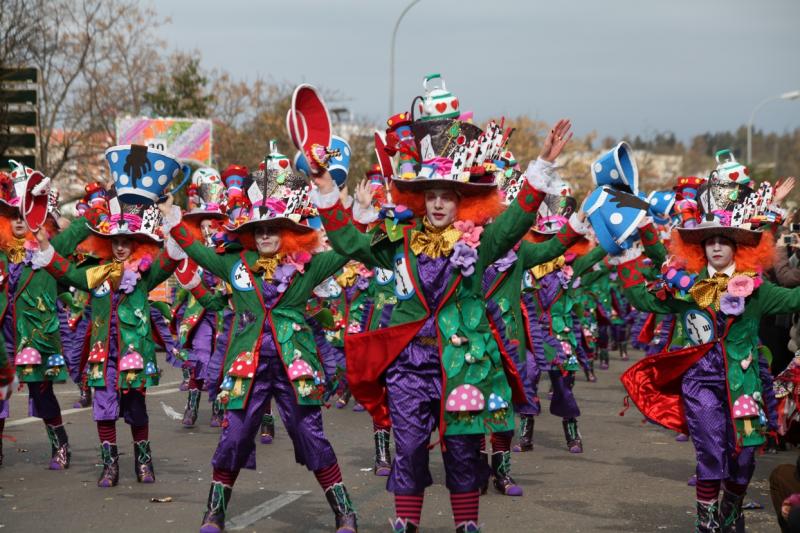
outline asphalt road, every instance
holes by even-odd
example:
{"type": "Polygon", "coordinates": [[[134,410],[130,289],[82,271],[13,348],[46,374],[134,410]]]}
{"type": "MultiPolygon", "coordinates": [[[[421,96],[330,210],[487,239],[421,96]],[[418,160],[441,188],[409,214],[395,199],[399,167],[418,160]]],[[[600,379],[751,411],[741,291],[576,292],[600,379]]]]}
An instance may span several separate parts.
{"type": "MultiPolygon", "coordinates": [[[[560,419],[545,413],[536,420],[535,451],[513,455],[513,475],[526,491],[522,498],[509,498],[491,491],[481,499],[481,520],[485,531],[641,532],[694,530],[694,489],[686,483],[694,468],[692,444],[675,442],[672,433],[646,423],[633,406],[623,418],[619,416],[624,394],[617,377],[629,364],[616,360],[609,371],[600,371],[595,385],[580,378],[575,388],[582,412],[580,424],[586,452],[573,456],[566,451],[560,419]]],[[[126,531],[169,532],[198,530],[210,483],[210,461],[220,430],[208,427],[209,409],[204,396],[197,427],[185,430],[175,418],[184,412],[185,394],[177,391],[179,374],[168,367],[162,385],[148,393],[151,438],[157,478],[155,485],[139,485],[135,480],[130,432],[122,420],[118,425],[121,474],[119,487],[102,490],[95,485],[100,470],[96,431],[89,409],[71,410],[78,393],[72,384],[57,387],[73,452],[71,469],[63,472],[48,472],[49,447],[41,421],[27,418],[27,393],[12,396],[12,414],[5,430],[16,442],[5,441],[5,463],[0,469],[0,527],[5,531],[47,532],[126,531]],[[151,498],[173,498],[170,503],[154,503],[151,498]]],[[[312,532],[333,530],[333,517],[312,474],[295,463],[290,440],[278,422],[276,441],[270,445],[258,445],[258,470],[241,472],[228,508],[229,526],[240,526],[242,531],[312,532]]],[[[359,511],[361,531],[386,531],[394,510],[391,495],[385,491],[385,479],[373,477],[371,422],[367,414],[348,409],[325,411],[325,428],[335,448],[347,486],[359,511]]],[[[764,504],[764,510],[747,511],[748,531],[755,533],[778,531],[768,494],[767,476],[778,463],[795,463],[796,452],[760,456],[748,499],[764,504]]],[[[431,451],[435,485],[427,491],[422,520],[424,531],[446,532],[454,530],[439,449],[431,451]]]]}

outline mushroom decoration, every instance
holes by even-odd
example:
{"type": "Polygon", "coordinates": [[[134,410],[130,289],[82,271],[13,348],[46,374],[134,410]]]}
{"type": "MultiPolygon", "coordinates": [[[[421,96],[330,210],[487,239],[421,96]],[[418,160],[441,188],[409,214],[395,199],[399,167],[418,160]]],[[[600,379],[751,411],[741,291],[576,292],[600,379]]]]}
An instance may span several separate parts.
{"type": "Polygon", "coordinates": [[[314,372],[311,366],[305,361],[299,358],[298,354],[295,354],[295,360],[288,366],[288,374],[291,381],[296,381],[297,383],[298,393],[302,396],[309,396],[313,390],[314,380],[314,372]]]}
{"type": "Polygon", "coordinates": [[[744,430],[745,436],[749,436],[753,432],[752,419],[759,417],[759,412],[757,404],[750,395],[745,394],[740,397],[734,402],[733,409],[734,419],[742,419],[744,424],[744,430]]]}
{"type": "Polygon", "coordinates": [[[42,361],[40,352],[36,349],[32,347],[24,347],[18,355],[16,361],[16,366],[24,365],[23,371],[23,375],[28,375],[33,373],[35,366],[40,365],[42,361]]]}
{"type": "Polygon", "coordinates": [[[230,375],[226,375],[223,380],[220,386],[220,391],[217,397],[221,404],[226,405],[230,398],[230,392],[234,385],[233,379],[230,375]]]}
{"type": "Polygon", "coordinates": [[[488,403],[489,411],[492,415],[495,420],[500,420],[506,417],[509,405],[503,398],[493,392],[490,394],[488,403]]]}
{"type": "Polygon", "coordinates": [[[149,376],[154,376],[158,374],[159,373],[155,363],[152,361],[150,361],[146,363],[145,368],[145,374],[149,376]]]}
{"type": "Polygon", "coordinates": [[[135,351],[133,345],[129,345],[127,353],[121,360],[119,366],[119,372],[126,372],[125,380],[129,386],[136,379],[137,375],[144,367],[144,362],[141,354],[135,351]]]}
{"type": "Polygon", "coordinates": [[[97,341],[92,347],[89,354],[88,363],[90,367],[89,377],[93,379],[98,379],[102,377],[102,369],[107,357],[107,353],[103,344],[101,341],[97,341]]]}
{"type": "Polygon", "coordinates": [[[459,418],[471,418],[472,412],[484,410],[485,405],[485,398],[482,392],[478,388],[473,385],[467,384],[462,384],[451,391],[448,397],[445,411],[458,413],[459,418]]]}
{"type": "Polygon", "coordinates": [[[232,378],[236,378],[232,389],[231,394],[236,397],[243,395],[243,379],[253,379],[256,370],[252,352],[242,352],[237,356],[227,374],[232,378]]]}
{"type": "Polygon", "coordinates": [[[49,356],[47,362],[47,369],[45,373],[48,376],[57,376],[61,373],[61,368],[66,364],[65,359],[62,354],[54,354],[49,356]]]}

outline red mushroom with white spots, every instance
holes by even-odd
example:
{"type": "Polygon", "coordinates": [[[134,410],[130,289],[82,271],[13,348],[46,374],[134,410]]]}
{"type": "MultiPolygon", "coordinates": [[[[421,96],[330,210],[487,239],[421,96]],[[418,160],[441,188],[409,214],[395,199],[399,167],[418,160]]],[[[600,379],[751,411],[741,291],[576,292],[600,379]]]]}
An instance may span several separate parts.
{"type": "Polygon", "coordinates": [[[17,366],[24,366],[23,370],[23,374],[26,375],[33,373],[34,367],[41,364],[42,360],[40,352],[36,349],[32,347],[24,347],[18,355],[15,362],[17,366]]]}
{"type": "Polygon", "coordinates": [[[745,394],[740,397],[734,402],[733,411],[734,419],[742,419],[744,424],[744,431],[746,436],[748,436],[753,432],[753,428],[751,420],[759,417],[759,412],[757,404],[750,395],[745,394]]]}
{"type": "Polygon", "coordinates": [[[252,353],[248,351],[242,353],[237,356],[228,372],[229,376],[236,378],[231,393],[234,396],[241,396],[243,392],[243,379],[253,379],[256,370],[255,363],[252,353]]]}
{"type": "Polygon", "coordinates": [[[93,379],[99,379],[102,375],[102,369],[107,357],[107,353],[103,344],[101,341],[97,341],[92,347],[89,354],[88,361],[87,361],[90,366],[90,377],[93,379]]]}

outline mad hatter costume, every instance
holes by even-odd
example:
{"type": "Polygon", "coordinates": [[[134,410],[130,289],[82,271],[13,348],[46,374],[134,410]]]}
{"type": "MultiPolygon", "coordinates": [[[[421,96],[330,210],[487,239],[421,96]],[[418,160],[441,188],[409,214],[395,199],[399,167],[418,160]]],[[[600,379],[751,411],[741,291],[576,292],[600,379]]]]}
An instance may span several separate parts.
{"type": "MultiPolygon", "coordinates": [[[[774,429],[774,397],[769,372],[759,346],[758,325],[764,315],[795,312],[800,308],[800,290],[781,288],[762,278],[761,269],[769,266],[772,258],[772,240],[769,232],[752,230],[753,223],[769,217],[771,189],[764,183],[757,193],[731,174],[746,175],[741,164],[735,171],[723,162],[701,190],[698,201],[702,218],[693,228],[679,228],[673,236],[670,248],[675,261],[672,266],[689,274],[690,286],[681,290],[669,286],[649,292],[639,271],[641,257],[620,264],[618,270],[627,295],[637,308],[658,313],[674,313],[682,325],[689,345],[684,349],[646,358],[629,369],[621,378],[631,398],[645,416],[666,427],[689,434],[695,447],[697,459],[697,531],[744,531],[744,519],[741,509],[742,501],[755,465],[755,450],[765,442],[765,435],[774,429]],[[732,261],[723,267],[719,260],[725,258],[721,243],[729,243],[733,250],[732,261]],[[718,262],[716,268],[709,263],[713,259],[718,262]]],[[[644,229],[640,233],[647,252],[661,247],[654,229],[644,229]]]]}
{"type": "Polygon", "coordinates": [[[245,188],[251,196],[252,207],[247,218],[231,229],[244,245],[244,249],[219,254],[193,239],[183,222],[172,229],[173,238],[200,266],[221,278],[230,280],[233,290],[231,299],[234,315],[225,363],[225,375],[218,398],[226,403],[225,425],[213,460],[213,480],[201,532],[222,531],[233,484],[241,469],[255,467],[255,439],[268,398],[275,396],[282,419],[294,446],[296,461],[314,472],[335,515],[338,531],[356,531],[356,514],[343,483],[336,456],[323,431],[321,409],[325,387],[325,379],[312,332],[305,320],[304,312],[313,288],[344,265],[347,259],[333,252],[315,253],[320,238],[308,224],[315,213],[308,203],[308,188],[304,179],[273,163],[279,160],[275,151],[268,157],[265,172],[255,173],[253,185],[245,188]],[[259,241],[265,255],[258,252],[259,241]]]}
{"type": "MultiPolygon", "coordinates": [[[[38,248],[36,241],[26,227],[20,208],[30,179],[37,177],[41,183],[42,174],[13,161],[14,166],[0,202],[1,223],[0,232],[2,287],[3,298],[0,303],[6,349],[10,349],[13,354],[19,380],[27,384],[29,395],[29,414],[43,419],[51,446],[50,470],[66,469],[71,461],[67,435],[61,417],[61,410],[53,390],[53,382],[64,382],[68,376],[63,351],[57,301],[59,292],[55,280],[45,273],[34,268],[33,256],[38,248]]],[[[62,233],[55,235],[57,226],[52,216],[40,232],[53,232],[53,245],[64,253],[71,252],[89,232],[84,218],[76,220],[62,233]]],[[[1,402],[0,419],[4,421],[8,414],[8,402],[1,402]]]]}
{"type": "MultiPolygon", "coordinates": [[[[513,404],[523,401],[524,395],[514,364],[487,317],[482,283],[485,270],[511,249],[527,231],[545,194],[531,184],[546,163],[541,159],[523,185],[517,199],[489,225],[481,226],[499,207],[492,162],[506,140],[501,128],[492,127],[485,133],[472,124],[450,119],[414,121],[411,126],[416,143],[416,178],[395,181],[394,200],[411,207],[418,217],[399,227],[386,223],[376,235],[364,235],[357,230],[337,199],[334,183],[325,173],[319,180],[318,206],[332,247],[368,266],[395,270],[397,299],[387,328],[347,336],[348,376],[354,395],[374,415],[388,411],[395,436],[396,454],[386,488],[394,493],[398,518],[393,523],[395,531],[417,531],[425,489],[432,483],[428,462],[430,433],[437,425],[441,439],[446,476],[457,531],[477,531],[479,492],[489,472],[479,452],[484,433],[513,431],[513,404]],[[444,225],[449,215],[455,222],[444,225]]],[[[544,154],[557,153],[568,139],[569,122],[564,121],[549,135],[544,154]]]]}
{"type": "Polygon", "coordinates": [[[47,244],[45,237],[38,234],[42,247],[34,260],[56,279],[65,281],[81,290],[91,291],[92,319],[88,359],[88,386],[94,388],[93,417],[97,424],[103,469],[98,482],[99,487],[112,487],[118,483],[119,469],[116,436],[116,419],[122,417],[130,425],[135,449],[135,473],[139,482],[152,484],[155,480],[149,438],[149,422],[145,400],[146,389],[158,384],[160,375],[156,359],[148,296],[149,292],[168,278],[178,264],[159,248],[162,241],[160,233],[160,214],[156,206],[124,205],[112,194],[108,218],[93,228],[94,240],[88,245],[102,260],[97,266],[76,266],[47,244]],[[119,248],[126,245],[128,249],[122,258],[119,248]]]}

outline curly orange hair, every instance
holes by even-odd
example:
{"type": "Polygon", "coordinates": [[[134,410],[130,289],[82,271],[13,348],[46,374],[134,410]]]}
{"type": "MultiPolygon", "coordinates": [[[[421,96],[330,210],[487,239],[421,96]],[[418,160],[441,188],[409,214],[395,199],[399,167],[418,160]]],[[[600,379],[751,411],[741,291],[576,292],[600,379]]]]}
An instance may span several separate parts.
{"type": "MultiPolygon", "coordinates": [[[[768,232],[763,232],[759,243],[756,247],[736,245],[734,259],[738,271],[762,271],[771,268],[774,262],[774,239],[772,234],[768,232]]],[[[684,242],[677,230],[672,230],[669,246],[669,253],[690,272],[698,272],[707,266],[706,254],[703,246],[699,244],[692,244],[684,242]]]]}
{"type": "MultiPolygon", "coordinates": [[[[11,228],[11,220],[4,216],[0,216],[0,249],[7,250],[14,241],[15,240],[11,228]]],[[[33,242],[36,242],[36,238],[29,230],[25,235],[25,240],[33,242]]]]}
{"type": "MultiPolygon", "coordinates": [[[[279,231],[280,241],[279,253],[289,254],[301,252],[306,252],[311,253],[317,249],[321,243],[320,235],[318,231],[304,232],[300,232],[287,229],[283,229],[279,231]]],[[[237,235],[238,239],[242,246],[249,250],[257,250],[253,233],[254,232],[250,231],[241,233],[237,235]]]]}
{"type": "MultiPolygon", "coordinates": [[[[78,252],[86,254],[91,254],[103,260],[111,260],[113,257],[112,246],[111,244],[113,239],[96,235],[89,235],[78,247],[78,252]]],[[[159,244],[139,242],[134,240],[132,253],[128,261],[136,261],[146,257],[154,261],[160,250],[159,244]]]]}
{"type": "MultiPolygon", "coordinates": [[[[477,195],[459,195],[459,201],[457,211],[456,220],[471,221],[478,225],[484,225],[504,211],[504,207],[499,190],[494,189],[488,192],[477,195]]],[[[392,197],[395,204],[407,206],[418,218],[426,214],[425,195],[419,192],[401,192],[393,183],[392,188],[392,197]]]]}

